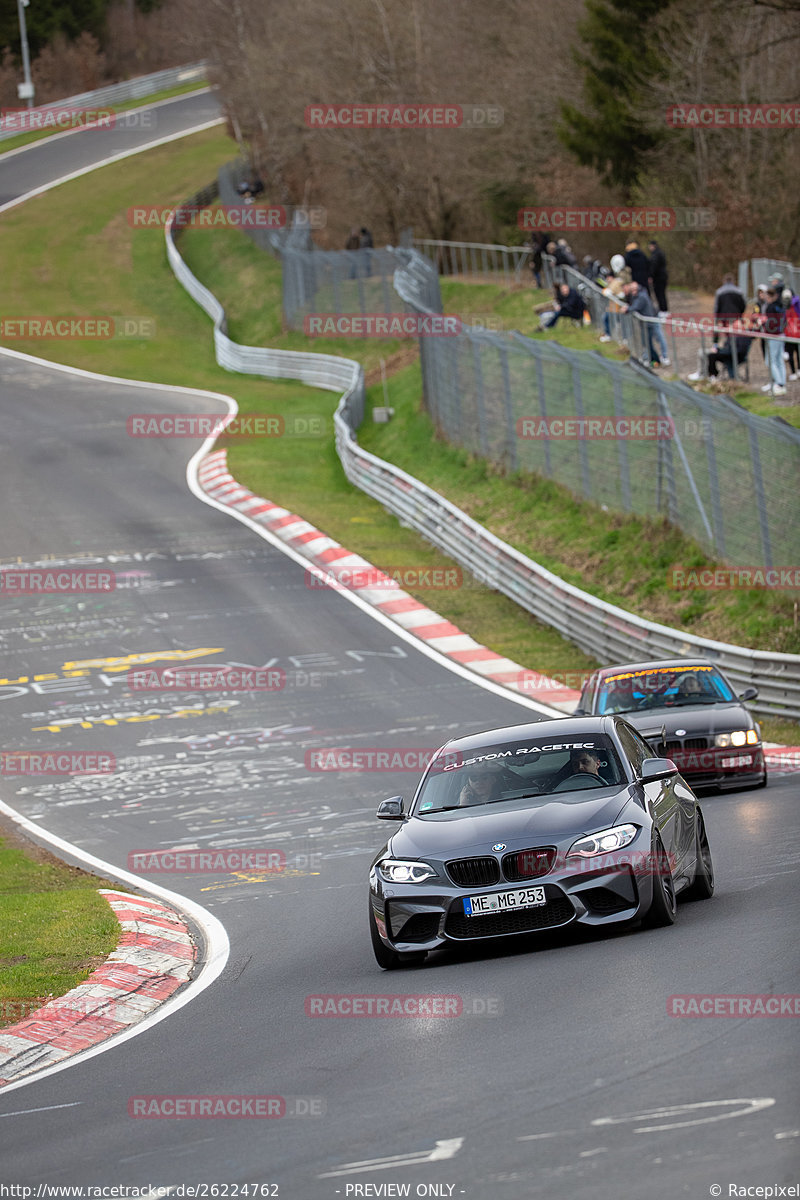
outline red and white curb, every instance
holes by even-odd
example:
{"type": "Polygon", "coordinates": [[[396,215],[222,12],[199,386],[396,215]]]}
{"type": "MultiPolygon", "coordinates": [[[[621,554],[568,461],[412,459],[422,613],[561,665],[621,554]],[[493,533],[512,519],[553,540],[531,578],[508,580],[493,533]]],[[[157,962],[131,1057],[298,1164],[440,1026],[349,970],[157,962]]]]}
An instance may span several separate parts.
{"type": "Polygon", "coordinates": [[[216,501],[267,527],[272,533],[307,559],[321,582],[331,576],[331,585],[346,588],[444,656],[487,679],[565,712],[571,713],[581,694],[542,674],[531,671],[481,645],[453,624],[403,590],[395,580],[379,571],[362,557],[348,550],[296,514],[256,495],[236,481],[228,470],[225,449],[208,454],[199,466],[198,477],[201,488],[216,501]],[[359,575],[369,581],[366,585],[358,586],[359,575]]]}
{"type": "Polygon", "coordinates": [[[59,1062],[122,1031],[146,1017],[190,979],[197,951],[183,916],[160,901],[101,888],[123,930],[116,950],[86,981],[58,999],[51,1000],[27,1018],[0,1031],[0,1087],[30,1073],[59,1062]]]}
{"type": "Polygon", "coordinates": [[[800,771],[800,746],[791,747],[769,742],[764,742],[763,747],[765,760],[768,770],[773,774],[787,774],[800,771]]]}
{"type": "MultiPolygon", "coordinates": [[[[307,559],[320,583],[349,590],[444,656],[487,679],[568,714],[572,713],[580,697],[579,692],[544,674],[527,669],[481,645],[450,622],[403,590],[395,580],[381,572],[362,557],[348,550],[296,514],[256,495],[236,481],[228,470],[226,450],[217,450],[205,457],[198,467],[198,480],[203,491],[218,503],[237,511],[268,528],[270,532],[307,559]],[[359,587],[358,578],[366,578],[369,582],[359,587]]],[[[789,747],[773,743],[764,743],[765,757],[769,771],[780,774],[800,770],[800,747],[789,747]]]]}

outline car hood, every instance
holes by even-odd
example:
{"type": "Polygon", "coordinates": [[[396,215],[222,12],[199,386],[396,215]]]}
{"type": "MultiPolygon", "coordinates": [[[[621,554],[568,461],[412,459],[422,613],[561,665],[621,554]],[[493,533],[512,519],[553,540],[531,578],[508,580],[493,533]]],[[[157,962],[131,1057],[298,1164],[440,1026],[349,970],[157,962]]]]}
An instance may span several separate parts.
{"type": "Polygon", "coordinates": [[[554,844],[611,826],[633,793],[631,784],[619,789],[602,788],[602,794],[589,796],[587,791],[459,809],[412,818],[390,839],[389,852],[396,856],[450,858],[462,855],[490,853],[492,845],[502,841],[511,849],[541,844],[554,844]]]}
{"type": "Polygon", "coordinates": [[[647,738],[659,736],[662,726],[666,727],[667,736],[688,737],[726,732],[736,729],[750,729],[754,723],[749,711],[737,702],[719,704],[657,709],[623,714],[626,720],[647,738]],[[677,730],[684,730],[686,734],[677,734],[677,730]]]}

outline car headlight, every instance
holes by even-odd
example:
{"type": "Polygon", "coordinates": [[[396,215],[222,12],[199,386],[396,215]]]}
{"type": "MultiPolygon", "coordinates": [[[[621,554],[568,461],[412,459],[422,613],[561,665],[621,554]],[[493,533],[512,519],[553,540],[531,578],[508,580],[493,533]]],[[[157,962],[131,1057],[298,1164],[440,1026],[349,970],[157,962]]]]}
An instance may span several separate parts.
{"type": "Polygon", "coordinates": [[[415,861],[397,860],[388,858],[377,864],[378,871],[384,881],[392,883],[418,883],[436,876],[436,871],[427,863],[415,861]]]}
{"type": "Polygon", "coordinates": [[[758,744],[758,735],[756,730],[738,730],[716,735],[714,740],[715,746],[720,747],[752,745],[758,744]]]}
{"type": "Polygon", "coordinates": [[[573,844],[568,852],[567,857],[575,856],[585,858],[616,851],[628,845],[635,837],[639,831],[638,827],[632,824],[624,824],[581,838],[573,844]]]}

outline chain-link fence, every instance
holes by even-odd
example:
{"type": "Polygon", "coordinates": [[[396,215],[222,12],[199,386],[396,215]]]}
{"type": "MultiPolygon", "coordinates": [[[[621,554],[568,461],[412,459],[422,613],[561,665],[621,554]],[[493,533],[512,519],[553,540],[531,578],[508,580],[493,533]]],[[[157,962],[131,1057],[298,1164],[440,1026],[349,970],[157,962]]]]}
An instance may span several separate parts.
{"type": "Polygon", "coordinates": [[[766,284],[770,276],[777,274],[782,276],[785,286],[789,287],[795,295],[800,294],[800,268],[787,261],[764,258],[758,258],[739,262],[738,277],[738,285],[746,296],[753,297],[759,284],[766,284]]]}
{"type": "MultiPolygon", "coordinates": [[[[800,489],[800,432],[779,420],[754,416],[725,396],[706,396],[680,383],[663,381],[636,364],[618,363],[595,354],[571,352],[551,341],[534,341],[521,335],[464,330],[458,336],[420,339],[425,402],[439,430],[451,441],[512,471],[532,471],[563,484],[575,494],[617,511],[667,518],[714,555],[731,563],[784,567],[800,562],[800,525],[796,519],[800,489]]],[[[415,276],[401,269],[394,280],[403,299],[419,312],[428,311],[416,293],[415,276]]]]}
{"type": "MultiPolygon", "coordinates": [[[[462,327],[461,332],[419,338],[425,404],[446,439],[512,471],[531,471],[564,485],[575,494],[616,511],[669,519],[716,557],[735,564],[787,567],[800,562],[800,525],[797,521],[797,497],[800,492],[800,432],[777,419],[756,417],[725,396],[707,396],[680,383],[663,381],[640,366],[567,350],[554,342],[462,327]]],[[[442,313],[438,273],[433,263],[411,248],[324,252],[312,248],[306,232],[251,233],[282,260],[284,316],[288,327],[301,329],[310,314],[384,314],[408,310],[427,315],[442,313]]],[[[634,354],[647,326],[628,314],[611,314],[613,336],[627,341],[634,354]]],[[[569,268],[555,268],[555,277],[569,271],[599,321],[608,305],[599,288],[569,268]]],[[[233,203],[242,167],[220,173],[220,199],[233,203]]]]}

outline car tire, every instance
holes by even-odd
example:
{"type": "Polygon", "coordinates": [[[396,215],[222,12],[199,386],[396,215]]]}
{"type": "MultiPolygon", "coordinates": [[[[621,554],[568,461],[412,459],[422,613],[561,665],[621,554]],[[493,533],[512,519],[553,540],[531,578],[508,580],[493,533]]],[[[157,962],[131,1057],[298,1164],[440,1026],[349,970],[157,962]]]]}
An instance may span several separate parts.
{"type": "Polygon", "coordinates": [[[426,957],[426,952],[402,954],[387,947],[381,939],[376,925],[372,905],[370,901],[369,910],[369,923],[372,946],[376,961],[383,970],[395,970],[407,965],[414,965],[423,962],[426,957]]]}
{"type": "Polygon", "coordinates": [[[714,872],[708,839],[702,814],[698,808],[697,813],[696,847],[697,865],[693,881],[683,893],[681,898],[690,901],[696,901],[710,899],[714,893],[714,872]]]}
{"type": "Polygon", "coordinates": [[[656,928],[669,926],[675,923],[677,908],[676,894],[669,861],[660,836],[656,834],[651,858],[653,863],[653,893],[651,905],[642,922],[643,928],[656,928]]]}

